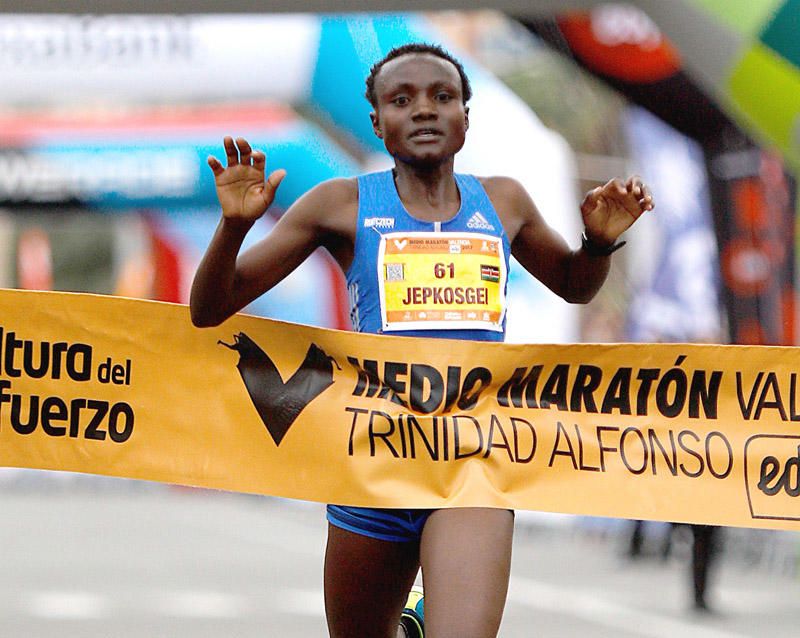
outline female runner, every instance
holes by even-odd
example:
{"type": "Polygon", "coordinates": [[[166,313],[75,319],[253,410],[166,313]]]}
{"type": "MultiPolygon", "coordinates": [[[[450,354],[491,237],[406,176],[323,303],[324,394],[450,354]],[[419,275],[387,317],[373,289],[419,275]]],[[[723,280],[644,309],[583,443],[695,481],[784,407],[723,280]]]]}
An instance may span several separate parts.
{"type": "MultiPolygon", "coordinates": [[[[654,204],[650,192],[638,177],[611,181],[587,194],[580,208],[585,228],[581,248],[575,251],[545,223],[530,196],[518,182],[506,177],[476,177],[454,173],[454,156],[463,146],[469,123],[470,84],[460,63],[437,45],[412,44],[395,49],[374,65],[366,82],[373,129],[395,161],[393,170],[349,179],[332,179],[313,188],[290,207],[267,237],[239,256],[244,236],[268,208],[286,171],[276,170],[265,179],[265,156],[240,138],[225,137],[226,167],[213,157],[207,161],[214,174],[223,216],[196,274],[191,293],[191,316],[195,326],[216,326],[281,281],[320,245],[329,251],[347,277],[354,330],[402,335],[502,341],[505,312],[496,299],[485,300],[488,311],[467,321],[430,321],[416,315],[412,331],[403,325],[403,313],[392,312],[396,300],[381,298],[378,263],[386,233],[481,234],[497,246],[496,258],[508,264],[509,254],[547,287],[569,302],[587,303],[606,279],[617,238],[654,204]]],[[[325,608],[330,635],[336,638],[395,638],[405,600],[421,566],[425,594],[425,633],[428,638],[485,638],[497,635],[508,588],[514,516],[509,510],[484,508],[424,510],[379,510],[331,505],[324,572],[325,608]]],[[[458,258],[444,270],[408,283],[409,287],[438,285],[460,267],[458,258]]],[[[456,317],[465,300],[449,295],[444,304],[456,317]]],[[[481,272],[467,276],[463,289],[480,287],[481,272]]]]}

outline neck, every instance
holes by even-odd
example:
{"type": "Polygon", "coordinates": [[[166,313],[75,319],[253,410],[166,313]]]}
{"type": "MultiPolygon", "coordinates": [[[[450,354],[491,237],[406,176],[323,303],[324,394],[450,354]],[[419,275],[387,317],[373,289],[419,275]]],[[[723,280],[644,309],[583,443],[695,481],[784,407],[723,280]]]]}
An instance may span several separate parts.
{"type": "Polygon", "coordinates": [[[393,172],[398,194],[401,200],[408,210],[427,219],[434,221],[448,219],[458,210],[460,203],[460,197],[454,176],[453,161],[451,158],[448,162],[430,167],[411,166],[398,161],[393,172]]]}

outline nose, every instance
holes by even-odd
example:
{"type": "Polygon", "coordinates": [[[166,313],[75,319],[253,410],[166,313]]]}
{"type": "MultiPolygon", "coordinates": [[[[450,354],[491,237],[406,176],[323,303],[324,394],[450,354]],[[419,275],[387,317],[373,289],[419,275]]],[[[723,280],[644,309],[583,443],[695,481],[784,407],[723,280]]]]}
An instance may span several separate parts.
{"type": "Polygon", "coordinates": [[[426,97],[419,97],[414,104],[414,109],[412,113],[412,117],[415,121],[422,120],[435,119],[438,115],[438,113],[434,101],[426,97]]]}

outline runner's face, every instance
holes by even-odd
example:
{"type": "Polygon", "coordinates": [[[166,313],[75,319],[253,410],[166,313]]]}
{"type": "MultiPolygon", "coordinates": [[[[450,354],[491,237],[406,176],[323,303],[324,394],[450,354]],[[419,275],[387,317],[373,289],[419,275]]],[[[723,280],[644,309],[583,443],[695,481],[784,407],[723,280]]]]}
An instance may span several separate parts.
{"type": "Polygon", "coordinates": [[[383,140],[388,152],[398,160],[415,165],[438,165],[455,155],[463,146],[468,125],[468,112],[463,103],[461,79],[457,70],[453,64],[434,55],[414,53],[402,56],[386,63],[379,72],[375,82],[377,102],[376,112],[372,116],[375,133],[383,140]]]}

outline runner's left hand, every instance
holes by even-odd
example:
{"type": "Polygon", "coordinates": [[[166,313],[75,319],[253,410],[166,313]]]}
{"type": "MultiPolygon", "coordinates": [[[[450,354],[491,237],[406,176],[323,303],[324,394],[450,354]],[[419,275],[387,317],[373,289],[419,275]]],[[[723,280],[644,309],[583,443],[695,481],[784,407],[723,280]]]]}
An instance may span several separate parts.
{"type": "Polygon", "coordinates": [[[644,184],[639,176],[634,175],[625,182],[618,178],[612,179],[604,185],[588,192],[580,206],[587,237],[594,243],[600,245],[611,245],[645,212],[654,208],[654,200],[649,188],[644,184]]]}

